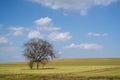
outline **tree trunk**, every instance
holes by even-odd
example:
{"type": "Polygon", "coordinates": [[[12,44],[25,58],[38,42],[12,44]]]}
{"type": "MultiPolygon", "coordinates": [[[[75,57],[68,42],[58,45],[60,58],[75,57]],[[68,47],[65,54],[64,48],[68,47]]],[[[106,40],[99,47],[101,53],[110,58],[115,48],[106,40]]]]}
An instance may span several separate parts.
{"type": "Polygon", "coordinates": [[[39,62],[36,62],[36,68],[39,69],[39,62]]]}

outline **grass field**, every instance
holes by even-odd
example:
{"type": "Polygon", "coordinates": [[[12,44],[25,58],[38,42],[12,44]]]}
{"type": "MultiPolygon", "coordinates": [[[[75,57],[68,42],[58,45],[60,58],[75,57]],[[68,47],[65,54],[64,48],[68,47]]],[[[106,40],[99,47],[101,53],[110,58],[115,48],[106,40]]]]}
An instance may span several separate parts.
{"type": "Polygon", "coordinates": [[[48,63],[44,68],[43,70],[41,65],[39,69],[39,70],[34,69],[32,70],[28,68],[27,62],[12,63],[0,64],[0,80],[120,80],[120,58],[94,58],[89,59],[65,59],[53,60],[48,63]]]}

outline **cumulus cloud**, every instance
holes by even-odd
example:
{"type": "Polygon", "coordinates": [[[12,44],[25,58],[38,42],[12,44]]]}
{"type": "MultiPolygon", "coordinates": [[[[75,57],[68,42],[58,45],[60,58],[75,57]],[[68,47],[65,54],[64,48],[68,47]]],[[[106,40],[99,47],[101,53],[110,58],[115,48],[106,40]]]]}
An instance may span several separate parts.
{"type": "Polygon", "coordinates": [[[9,43],[8,39],[5,37],[0,37],[0,44],[4,44],[9,43]]]}
{"type": "Polygon", "coordinates": [[[29,31],[28,38],[30,39],[39,38],[43,38],[43,37],[40,33],[39,31],[31,31],[30,33],[29,31]]]}
{"type": "Polygon", "coordinates": [[[29,0],[36,3],[41,4],[44,6],[50,7],[51,8],[55,10],[59,9],[72,10],[80,11],[80,14],[84,16],[84,14],[85,16],[89,8],[93,7],[94,6],[107,6],[113,3],[114,2],[120,1],[118,0],[29,0]]]}
{"type": "Polygon", "coordinates": [[[108,33],[101,33],[103,34],[97,33],[90,32],[86,35],[90,36],[94,36],[97,37],[104,36],[102,37],[108,36],[108,33]]]}
{"type": "Polygon", "coordinates": [[[12,28],[8,28],[12,31],[12,35],[17,36],[24,34],[23,33],[24,28],[22,27],[10,27],[12,28]]]}
{"type": "Polygon", "coordinates": [[[48,17],[43,17],[45,18],[41,18],[37,20],[35,20],[36,26],[37,24],[37,29],[44,31],[56,31],[61,29],[57,27],[53,27],[52,24],[52,19],[48,17]]]}
{"type": "Polygon", "coordinates": [[[70,32],[66,32],[60,33],[56,32],[52,32],[49,36],[50,39],[54,41],[65,41],[71,39],[72,37],[70,34],[70,32]]]}
{"type": "Polygon", "coordinates": [[[39,26],[47,26],[51,24],[52,20],[51,18],[47,17],[43,18],[41,18],[37,20],[35,20],[35,23],[39,26]]]}
{"type": "Polygon", "coordinates": [[[89,43],[77,44],[73,43],[65,47],[70,49],[73,48],[86,50],[100,50],[104,47],[102,45],[98,44],[87,44],[89,43]]]}

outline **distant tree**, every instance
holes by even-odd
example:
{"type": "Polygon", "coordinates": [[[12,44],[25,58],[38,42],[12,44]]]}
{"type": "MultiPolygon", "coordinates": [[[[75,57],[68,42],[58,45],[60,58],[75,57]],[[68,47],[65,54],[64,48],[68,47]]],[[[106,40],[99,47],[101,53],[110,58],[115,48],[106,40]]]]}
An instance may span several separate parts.
{"type": "Polygon", "coordinates": [[[24,43],[24,54],[25,58],[29,60],[29,67],[32,69],[35,63],[36,65],[37,70],[39,68],[39,64],[42,64],[44,68],[44,65],[51,59],[56,58],[56,53],[54,49],[53,48],[52,44],[51,44],[48,42],[44,40],[40,39],[30,39],[28,42],[24,43]]]}

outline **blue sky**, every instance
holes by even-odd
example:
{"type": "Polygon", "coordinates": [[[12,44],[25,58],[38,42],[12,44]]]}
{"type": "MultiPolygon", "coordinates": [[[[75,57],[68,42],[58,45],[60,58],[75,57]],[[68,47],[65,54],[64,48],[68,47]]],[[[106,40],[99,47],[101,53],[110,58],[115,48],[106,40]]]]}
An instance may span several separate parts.
{"type": "Polygon", "coordinates": [[[39,38],[44,39],[48,41],[53,44],[56,51],[60,54],[60,58],[109,58],[120,57],[120,35],[119,37],[120,31],[120,1],[118,0],[0,0],[0,62],[8,62],[25,61],[23,54],[23,44],[30,39],[35,38],[39,38]]]}

